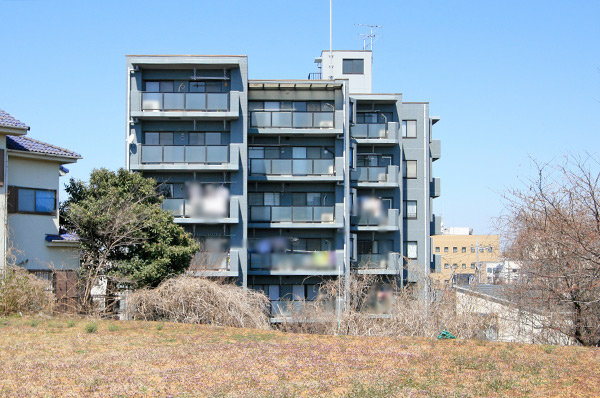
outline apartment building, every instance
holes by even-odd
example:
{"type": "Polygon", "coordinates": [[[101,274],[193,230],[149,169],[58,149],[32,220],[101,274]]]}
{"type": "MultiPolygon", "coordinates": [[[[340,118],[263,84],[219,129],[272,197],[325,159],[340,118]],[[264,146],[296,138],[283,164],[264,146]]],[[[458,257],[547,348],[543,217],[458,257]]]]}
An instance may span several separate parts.
{"type": "Polygon", "coordinates": [[[441,286],[449,284],[488,283],[488,268],[495,268],[499,262],[500,254],[500,240],[498,235],[474,235],[471,228],[443,228],[443,234],[432,236],[432,240],[434,255],[441,255],[441,266],[431,276],[434,282],[441,286]]]}
{"type": "Polygon", "coordinates": [[[190,271],[197,275],[235,278],[241,286],[264,291],[272,300],[274,316],[285,315],[293,305],[316,298],[322,281],[352,273],[379,274],[398,284],[417,282],[435,266],[429,236],[440,232],[440,219],[432,214],[432,199],[440,195],[440,180],[432,177],[432,162],[440,157],[440,141],[432,139],[432,126],[440,119],[429,116],[429,103],[402,102],[402,94],[379,94],[371,92],[371,51],[325,51],[315,60],[320,71],[303,80],[249,80],[247,56],[127,56],[127,163],[129,169],[157,179],[165,198],[163,206],[174,214],[176,222],[182,225],[202,243],[202,249],[191,262],[190,271]]]}

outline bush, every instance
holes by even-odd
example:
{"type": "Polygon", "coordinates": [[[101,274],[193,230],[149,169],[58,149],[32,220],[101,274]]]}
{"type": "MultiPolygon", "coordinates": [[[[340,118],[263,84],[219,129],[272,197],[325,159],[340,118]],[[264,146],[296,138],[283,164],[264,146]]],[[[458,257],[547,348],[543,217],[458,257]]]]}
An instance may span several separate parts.
{"type": "Polygon", "coordinates": [[[88,333],[93,333],[97,332],[98,328],[98,324],[95,322],[90,322],[85,325],[85,331],[88,333]]]}
{"type": "Polygon", "coordinates": [[[264,294],[250,290],[245,291],[237,285],[188,276],[179,276],[162,282],[157,288],[139,290],[129,295],[127,312],[130,317],[138,320],[161,321],[201,324],[209,324],[221,326],[266,329],[270,328],[268,312],[269,300],[264,294]]]}
{"type": "Polygon", "coordinates": [[[29,314],[32,313],[51,313],[54,302],[54,295],[46,290],[47,284],[43,281],[38,279],[23,268],[16,266],[8,266],[4,272],[0,271],[0,316],[4,316],[19,313],[29,314]]]}

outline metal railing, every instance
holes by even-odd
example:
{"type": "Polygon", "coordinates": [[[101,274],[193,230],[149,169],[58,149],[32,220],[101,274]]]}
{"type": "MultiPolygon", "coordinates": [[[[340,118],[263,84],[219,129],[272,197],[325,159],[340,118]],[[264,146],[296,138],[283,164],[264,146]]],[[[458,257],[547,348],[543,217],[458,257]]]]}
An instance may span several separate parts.
{"type": "Polygon", "coordinates": [[[229,145],[209,146],[203,146],[183,145],[179,146],[159,145],[141,145],[141,163],[197,163],[206,164],[217,163],[229,163],[229,145]]]}
{"type": "Polygon", "coordinates": [[[354,225],[363,226],[382,226],[393,227],[398,226],[399,209],[389,209],[384,211],[380,215],[368,214],[364,214],[357,216],[352,217],[354,222],[353,223],[354,225]]]}
{"type": "Polygon", "coordinates": [[[334,223],[334,206],[250,206],[250,222],[273,222],[271,223],[282,222],[311,223],[334,223]]]}
{"type": "Polygon", "coordinates": [[[386,139],[391,140],[398,140],[398,122],[387,122],[389,123],[365,124],[367,123],[355,124],[350,127],[351,137],[357,139],[367,139],[374,140],[378,139],[382,140],[386,139]]]}
{"type": "Polygon", "coordinates": [[[334,159],[250,159],[250,175],[289,175],[293,176],[318,175],[329,175],[333,176],[335,174],[334,159]]]}
{"type": "Polygon", "coordinates": [[[334,111],[307,112],[295,111],[275,111],[263,110],[261,111],[254,111],[250,113],[250,127],[257,128],[334,128],[334,111]]]}
{"type": "Polygon", "coordinates": [[[351,172],[351,179],[360,182],[388,182],[388,166],[376,167],[372,166],[370,167],[356,167],[356,169],[351,172]]]}
{"type": "Polygon", "coordinates": [[[142,102],[141,111],[229,111],[229,101],[230,93],[172,93],[150,92],[142,92],[142,102]]]}
{"type": "Polygon", "coordinates": [[[162,208],[172,213],[174,217],[211,219],[217,221],[221,219],[232,217],[233,218],[237,218],[236,209],[239,209],[239,198],[235,196],[230,198],[228,203],[224,203],[222,209],[213,209],[212,207],[208,210],[204,209],[201,202],[193,202],[188,199],[176,198],[168,198],[163,200],[162,204],[162,208]]]}
{"type": "Polygon", "coordinates": [[[308,80],[322,80],[322,72],[312,72],[308,74],[308,80]]]}

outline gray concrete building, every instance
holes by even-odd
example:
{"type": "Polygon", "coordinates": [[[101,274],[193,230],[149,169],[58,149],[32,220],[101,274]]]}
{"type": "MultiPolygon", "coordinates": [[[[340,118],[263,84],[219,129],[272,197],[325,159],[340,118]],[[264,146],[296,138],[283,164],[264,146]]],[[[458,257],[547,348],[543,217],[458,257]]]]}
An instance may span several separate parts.
{"type": "Polygon", "coordinates": [[[285,316],[291,306],[316,297],[322,280],[357,274],[380,274],[397,284],[416,283],[437,265],[431,250],[430,235],[439,233],[440,219],[432,214],[432,199],[440,195],[440,179],[433,178],[432,162],[440,158],[440,140],[432,140],[432,127],[440,118],[430,117],[428,103],[402,102],[402,95],[372,93],[371,51],[324,51],[315,61],[320,69],[303,80],[249,80],[247,56],[127,56],[127,167],[157,180],[165,197],[163,207],[202,243],[202,249],[193,260],[189,270],[197,275],[231,277],[244,287],[262,290],[271,298],[274,318],[285,316]]]}

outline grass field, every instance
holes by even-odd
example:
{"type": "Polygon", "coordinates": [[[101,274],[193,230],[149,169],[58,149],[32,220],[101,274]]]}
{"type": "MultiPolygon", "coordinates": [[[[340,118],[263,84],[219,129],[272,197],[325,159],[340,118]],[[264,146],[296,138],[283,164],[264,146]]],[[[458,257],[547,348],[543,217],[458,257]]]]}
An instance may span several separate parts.
{"type": "Polygon", "coordinates": [[[600,348],[540,346],[456,340],[437,340],[406,338],[363,338],[288,334],[277,332],[164,323],[101,321],[62,319],[9,318],[0,320],[0,396],[39,397],[132,397],[145,396],[168,397],[389,397],[596,397],[600,396],[600,348]]]}

